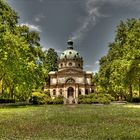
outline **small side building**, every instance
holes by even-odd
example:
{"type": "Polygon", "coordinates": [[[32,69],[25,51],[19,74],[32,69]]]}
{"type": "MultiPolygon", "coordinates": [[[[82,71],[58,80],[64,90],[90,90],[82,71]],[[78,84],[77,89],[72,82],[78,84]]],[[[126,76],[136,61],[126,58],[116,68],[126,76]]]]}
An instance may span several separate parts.
{"type": "Polygon", "coordinates": [[[67,48],[60,56],[58,62],[58,71],[52,71],[49,73],[50,81],[49,88],[50,94],[52,98],[63,94],[64,100],[65,98],[68,103],[77,103],[78,96],[81,95],[90,94],[92,91],[92,77],[93,73],[89,71],[84,71],[83,68],[83,59],[80,55],[73,47],[73,43],[70,39],[67,43],[68,43],[68,47],[67,48]]]}

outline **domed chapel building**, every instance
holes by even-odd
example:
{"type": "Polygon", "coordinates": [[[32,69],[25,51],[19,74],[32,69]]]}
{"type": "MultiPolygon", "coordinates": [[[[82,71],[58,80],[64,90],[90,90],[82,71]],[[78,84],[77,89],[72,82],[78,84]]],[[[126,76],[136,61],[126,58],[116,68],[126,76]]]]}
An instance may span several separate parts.
{"type": "Polygon", "coordinates": [[[49,88],[50,94],[52,98],[61,95],[63,95],[64,99],[69,103],[77,103],[78,96],[88,94],[92,92],[92,77],[93,73],[92,72],[84,71],[83,68],[83,59],[80,55],[73,47],[73,43],[70,39],[67,43],[68,45],[67,49],[60,55],[58,62],[58,71],[51,71],[49,74],[50,79],[50,83],[49,88]]]}

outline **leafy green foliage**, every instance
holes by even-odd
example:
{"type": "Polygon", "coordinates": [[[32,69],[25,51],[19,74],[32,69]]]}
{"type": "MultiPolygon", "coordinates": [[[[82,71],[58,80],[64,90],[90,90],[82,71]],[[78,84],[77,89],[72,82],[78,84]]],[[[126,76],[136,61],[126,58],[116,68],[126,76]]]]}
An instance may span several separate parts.
{"type": "Polygon", "coordinates": [[[12,31],[14,28],[12,28],[16,25],[18,21],[18,17],[15,11],[11,9],[8,5],[8,3],[7,5],[4,1],[3,3],[3,0],[0,0],[0,23],[3,24],[8,25],[12,31]]]}
{"type": "Polygon", "coordinates": [[[137,91],[137,96],[139,92],[139,97],[140,95],[140,45],[140,20],[138,19],[129,19],[126,21],[121,21],[118,27],[117,27],[115,39],[112,43],[109,44],[109,49],[108,54],[100,59],[100,69],[98,75],[98,85],[102,88],[102,92],[104,92],[108,93],[112,95],[117,99],[121,98],[122,99],[126,99],[128,95],[132,100],[133,92],[133,91],[137,91]]]}
{"type": "Polygon", "coordinates": [[[50,98],[51,102],[49,103],[48,101],[47,104],[63,104],[64,102],[63,103],[63,98],[55,97],[57,98],[51,99],[50,98]]]}
{"type": "Polygon", "coordinates": [[[38,92],[33,92],[31,97],[29,101],[31,103],[36,105],[43,104],[63,104],[63,96],[60,96],[56,97],[53,99],[48,95],[44,93],[38,92]]]}
{"type": "Polygon", "coordinates": [[[34,104],[37,105],[41,104],[45,104],[48,98],[50,98],[50,97],[43,93],[37,92],[33,92],[31,97],[29,101],[29,102],[34,104]]]}
{"type": "Polygon", "coordinates": [[[49,70],[56,69],[56,66],[57,54],[54,50],[50,49],[50,51],[46,52],[42,50],[42,46],[40,44],[40,38],[38,33],[34,31],[30,31],[29,28],[30,27],[17,25],[18,21],[18,17],[17,13],[13,10],[2,0],[0,0],[0,54],[0,91],[1,95],[0,96],[4,98],[14,98],[20,101],[24,101],[29,99],[30,96],[32,91],[38,89],[43,89],[43,85],[45,85],[45,80],[48,76],[48,74],[49,70]],[[55,54],[56,58],[52,56],[54,56],[55,54]]]}
{"type": "Polygon", "coordinates": [[[57,71],[58,69],[58,65],[57,60],[58,62],[58,56],[54,49],[50,48],[51,49],[48,49],[46,56],[46,63],[48,70],[48,72],[53,71],[57,71]]]}
{"type": "Polygon", "coordinates": [[[86,96],[80,95],[79,98],[78,103],[83,104],[92,104],[97,103],[95,104],[99,103],[104,104],[108,104],[112,101],[114,101],[114,99],[111,95],[107,94],[90,94],[88,95],[84,95],[86,96]]]}

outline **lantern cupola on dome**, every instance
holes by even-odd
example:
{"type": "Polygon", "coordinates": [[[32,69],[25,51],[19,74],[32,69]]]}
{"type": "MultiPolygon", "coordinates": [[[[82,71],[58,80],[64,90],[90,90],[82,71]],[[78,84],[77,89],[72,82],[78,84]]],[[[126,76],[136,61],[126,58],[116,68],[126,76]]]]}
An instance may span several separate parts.
{"type": "Polygon", "coordinates": [[[73,41],[72,40],[68,40],[67,42],[68,46],[67,48],[69,49],[73,49],[73,41]]]}

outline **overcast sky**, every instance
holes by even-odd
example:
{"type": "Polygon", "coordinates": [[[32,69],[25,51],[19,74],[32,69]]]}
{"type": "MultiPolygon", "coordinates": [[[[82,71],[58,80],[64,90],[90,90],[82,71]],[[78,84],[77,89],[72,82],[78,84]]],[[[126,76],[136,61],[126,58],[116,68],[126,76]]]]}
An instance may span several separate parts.
{"type": "Polygon", "coordinates": [[[40,34],[41,39],[41,43],[45,49],[54,48],[59,54],[66,49],[67,45],[67,40],[71,38],[74,42],[74,48],[84,57],[84,62],[85,70],[89,70],[94,72],[98,70],[98,61],[101,57],[107,53],[108,49],[108,43],[112,41],[114,37],[115,33],[116,26],[119,24],[120,20],[125,20],[128,18],[140,18],[140,0],[6,0],[12,8],[13,7],[20,17],[19,24],[24,24],[29,25],[30,29],[38,31],[40,34]]]}

